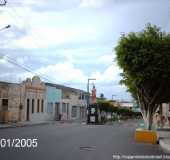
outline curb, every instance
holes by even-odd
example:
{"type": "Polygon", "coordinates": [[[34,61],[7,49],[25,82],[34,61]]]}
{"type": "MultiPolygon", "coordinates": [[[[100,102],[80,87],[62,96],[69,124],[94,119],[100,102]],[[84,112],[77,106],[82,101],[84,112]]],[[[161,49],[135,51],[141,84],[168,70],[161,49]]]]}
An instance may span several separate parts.
{"type": "Polygon", "coordinates": [[[166,143],[167,139],[165,139],[161,138],[159,141],[159,143],[161,147],[161,148],[170,153],[170,144],[166,143]]]}
{"type": "Polygon", "coordinates": [[[0,131],[2,129],[17,128],[26,127],[36,126],[43,125],[52,124],[49,122],[42,122],[44,123],[39,123],[35,124],[37,123],[33,124],[19,124],[13,125],[2,127],[0,127],[0,131]]]}

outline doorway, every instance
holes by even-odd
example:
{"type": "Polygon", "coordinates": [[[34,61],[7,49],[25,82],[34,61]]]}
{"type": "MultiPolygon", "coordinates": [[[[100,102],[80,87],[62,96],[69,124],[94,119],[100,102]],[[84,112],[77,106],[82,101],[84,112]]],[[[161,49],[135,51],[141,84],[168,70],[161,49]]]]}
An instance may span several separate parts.
{"type": "Polygon", "coordinates": [[[29,121],[30,119],[30,112],[29,114],[30,110],[30,101],[31,100],[27,99],[27,105],[26,116],[26,120],[29,121]]]}
{"type": "Polygon", "coordinates": [[[60,103],[55,103],[55,120],[59,120],[59,109],[60,103]]]}

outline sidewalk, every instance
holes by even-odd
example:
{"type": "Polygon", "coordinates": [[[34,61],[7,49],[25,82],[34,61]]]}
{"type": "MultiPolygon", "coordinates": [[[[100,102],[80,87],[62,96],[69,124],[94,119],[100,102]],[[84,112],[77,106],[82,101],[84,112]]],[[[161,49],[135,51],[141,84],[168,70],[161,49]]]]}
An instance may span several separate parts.
{"type": "Polygon", "coordinates": [[[165,150],[169,152],[170,152],[170,127],[168,128],[158,129],[159,141],[160,146],[165,150]]]}
{"type": "Polygon", "coordinates": [[[45,121],[33,122],[27,121],[29,122],[22,122],[12,123],[8,123],[4,124],[0,123],[0,129],[13,128],[20,127],[33,126],[40,125],[51,124],[55,122],[53,121],[45,121]]]}
{"type": "Polygon", "coordinates": [[[4,124],[0,123],[0,129],[12,128],[21,127],[33,126],[40,125],[55,124],[74,124],[72,123],[77,124],[86,124],[86,121],[78,120],[65,120],[57,121],[51,120],[53,121],[46,121],[32,122],[28,121],[22,122],[12,123],[8,123],[4,124]]]}

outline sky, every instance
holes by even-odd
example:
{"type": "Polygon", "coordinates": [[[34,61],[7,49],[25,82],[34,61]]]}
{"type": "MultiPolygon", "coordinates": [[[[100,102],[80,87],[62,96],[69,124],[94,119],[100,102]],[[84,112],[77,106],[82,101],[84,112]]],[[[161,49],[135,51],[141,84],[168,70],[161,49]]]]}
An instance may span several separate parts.
{"type": "Polygon", "coordinates": [[[113,94],[114,99],[121,100],[132,100],[130,94],[126,91],[126,87],[119,84],[121,79],[120,74],[122,71],[118,66],[115,57],[115,53],[114,49],[122,33],[137,32],[142,30],[148,22],[149,23],[159,26],[165,31],[170,32],[170,0],[93,0],[23,0],[7,0],[7,6],[0,6],[0,29],[7,25],[11,25],[9,29],[0,30],[0,81],[20,82],[27,77],[31,77],[34,75],[8,62],[7,59],[11,59],[16,63],[28,68],[35,74],[41,75],[44,81],[48,81],[54,83],[63,84],[68,86],[86,90],[88,78],[96,78],[96,80],[90,83],[90,88],[92,88],[93,82],[96,86],[98,97],[102,92],[106,98],[111,99],[113,94]]]}

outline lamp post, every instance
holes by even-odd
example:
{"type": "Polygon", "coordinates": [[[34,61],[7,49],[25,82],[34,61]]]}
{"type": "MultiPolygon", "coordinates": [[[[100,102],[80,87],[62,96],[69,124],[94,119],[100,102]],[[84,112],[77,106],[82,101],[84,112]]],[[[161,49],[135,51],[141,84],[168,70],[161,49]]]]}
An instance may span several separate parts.
{"type": "Polygon", "coordinates": [[[0,0],[0,6],[4,6],[8,3],[7,2],[6,0],[0,0]]]}
{"type": "MultiPolygon", "coordinates": [[[[4,27],[0,28],[0,31],[2,31],[11,27],[11,25],[7,25],[4,27]]],[[[3,58],[4,55],[2,54],[0,54],[0,59],[3,58]]]]}
{"type": "Polygon", "coordinates": [[[88,118],[89,110],[89,106],[90,96],[89,87],[90,81],[95,80],[97,79],[94,78],[88,78],[87,89],[87,124],[88,122],[88,118]]]}
{"type": "Polygon", "coordinates": [[[11,27],[11,25],[8,25],[2,28],[0,28],[0,31],[2,31],[11,27]]]}

